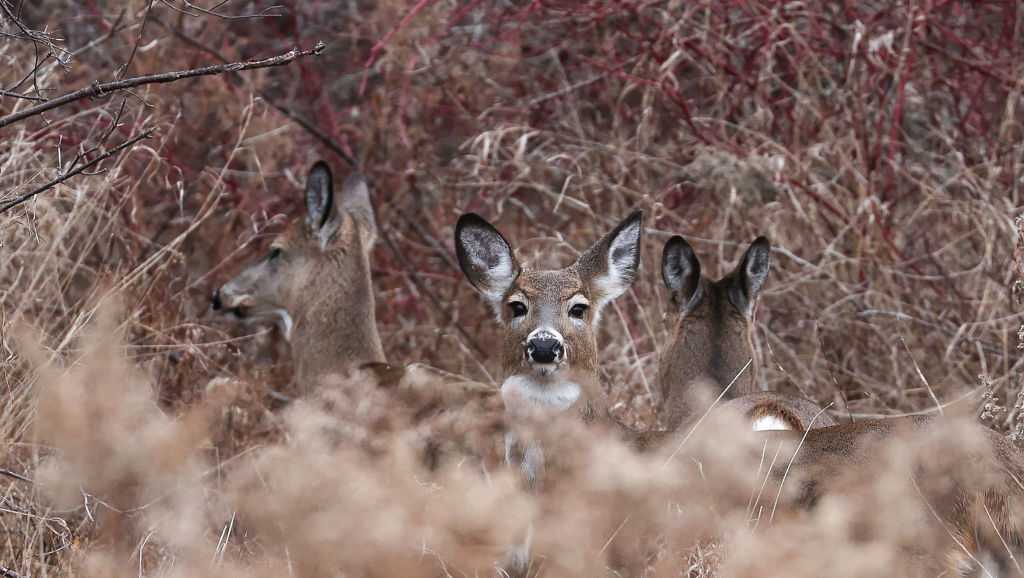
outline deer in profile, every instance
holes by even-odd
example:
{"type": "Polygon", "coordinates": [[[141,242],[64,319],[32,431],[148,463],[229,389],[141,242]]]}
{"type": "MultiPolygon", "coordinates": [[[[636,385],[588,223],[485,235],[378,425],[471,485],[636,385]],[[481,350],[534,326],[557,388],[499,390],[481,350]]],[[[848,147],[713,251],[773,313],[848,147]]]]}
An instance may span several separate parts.
{"type": "Polygon", "coordinates": [[[212,308],[247,323],[276,323],[292,350],[296,365],[296,377],[301,391],[308,391],[327,374],[343,375],[369,364],[385,364],[386,360],[377,327],[369,258],[377,232],[367,184],[361,175],[354,173],[346,179],[339,193],[335,194],[331,170],[325,162],[318,162],[308,172],[304,194],[306,214],[304,219],[296,219],[273,241],[267,254],[215,291],[212,300],[212,308]]]}
{"type": "Polygon", "coordinates": [[[754,430],[790,429],[801,431],[811,428],[835,425],[835,420],[812,401],[778,392],[761,391],[757,383],[753,347],[754,322],[760,295],[765,285],[771,266],[770,243],[763,235],[753,241],[733,271],[717,280],[705,278],[697,255],[682,236],[673,236],[665,245],[662,256],[662,279],[669,293],[669,314],[675,316],[672,341],[660,356],[657,382],[661,395],[660,419],[670,433],[695,418],[689,388],[700,381],[718,386],[723,400],[719,408],[736,410],[750,419],[754,430]]]}
{"type": "Polygon", "coordinates": [[[497,396],[492,386],[462,379],[421,364],[391,366],[386,360],[376,322],[374,296],[369,259],[378,232],[367,181],[357,172],[347,178],[339,191],[335,193],[332,172],[325,162],[316,162],[307,175],[304,196],[306,215],[291,222],[285,231],[273,241],[268,252],[214,292],[211,307],[246,323],[275,323],[291,346],[300,394],[306,394],[359,370],[368,374],[383,388],[394,390],[408,408],[441,408],[460,405],[470,400],[491,403],[486,399],[497,396]]]}

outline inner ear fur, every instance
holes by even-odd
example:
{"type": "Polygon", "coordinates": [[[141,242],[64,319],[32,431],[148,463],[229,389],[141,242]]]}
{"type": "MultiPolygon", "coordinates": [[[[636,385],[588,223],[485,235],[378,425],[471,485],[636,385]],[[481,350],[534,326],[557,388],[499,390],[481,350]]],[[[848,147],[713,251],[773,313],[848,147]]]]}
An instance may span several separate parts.
{"type": "Polygon", "coordinates": [[[643,213],[639,209],[626,217],[611,231],[580,255],[576,265],[582,279],[592,285],[598,308],[625,293],[636,279],[641,257],[643,230],[643,213]]]}
{"type": "Polygon", "coordinates": [[[682,236],[672,236],[663,248],[661,273],[663,281],[669,292],[673,302],[681,309],[689,309],[697,299],[700,288],[701,268],[699,260],[689,243],[682,236]]]}
{"type": "Polygon", "coordinates": [[[757,300],[766,282],[771,267],[771,246],[769,241],[765,236],[760,236],[752,242],[732,273],[733,283],[729,295],[734,305],[743,313],[748,316],[752,315],[757,300]]]}
{"type": "Polygon", "coordinates": [[[307,176],[304,196],[307,212],[306,221],[312,231],[317,232],[324,226],[332,215],[334,202],[333,177],[331,170],[325,162],[319,161],[311,167],[307,176]]]}
{"type": "Polygon", "coordinates": [[[468,213],[461,216],[456,225],[455,234],[455,247],[460,267],[471,284],[492,303],[499,303],[511,287],[520,273],[520,269],[510,245],[497,229],[482,217],[474,213],[468,213]]]}

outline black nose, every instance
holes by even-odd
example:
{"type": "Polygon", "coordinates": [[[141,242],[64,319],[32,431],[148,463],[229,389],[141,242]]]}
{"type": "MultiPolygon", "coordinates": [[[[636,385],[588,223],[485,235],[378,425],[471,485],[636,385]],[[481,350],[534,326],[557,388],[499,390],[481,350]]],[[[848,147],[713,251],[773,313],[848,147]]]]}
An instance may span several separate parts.
{"type": "Polygon", "coordinates": [[[556,339],[547,338],[531,339],[527,345],[527,356],[532,362],[545,364],[555,362],[560,356],[562,352],[562,346],[560,341],[556,339]]]}
{"type": "Polygon", "coordinates": [[[223,309],[223,304],[221,300],[219,287],[215,291],[212,297],[212,309],[216,311],[223,309]]]}

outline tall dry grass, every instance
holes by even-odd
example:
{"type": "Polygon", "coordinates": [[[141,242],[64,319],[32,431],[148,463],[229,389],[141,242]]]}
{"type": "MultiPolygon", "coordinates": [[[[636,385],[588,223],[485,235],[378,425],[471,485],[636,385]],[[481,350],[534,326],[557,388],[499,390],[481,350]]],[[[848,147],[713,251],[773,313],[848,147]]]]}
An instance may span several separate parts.
{"type": "MultiPolygon", "coordinates": [[[[931,411],[938,405],[992,404],[987,421],[1004,432],[1020,428],[1018,327],[1012,260],[1024,162],[1021,125],[1022,12],[1015,3],[732,4],[715,2],[294,3],[279,18],[223,19],[185,9],[178,2],[12,2],[28,26],[52,31],[63,65],[49,58],[30,76],[39,50],[0,17],[0,88],[50,96],[111,76],[130,58],[129,75],[272,54],[322,39],[330,44],[324,57],[284,69],[149,88],[87,101],[0,130],[0,201],[32,189],[107,130],[125,101],[115,139],[155,126],[158,134],[94,175],[79,176],[0,218],[0,467],[34,481],[0,475],[0,567],[23,576],[78,574],[402,574],[485,573],[532,520],[540,570],[546,574],[592,576],[647,544],[656,573],[820,575],[822,567],[850,574],[921,572],[938,558],[900,546],[943,542],[933,527],[899,522],[920,512],[904,481],[887,476],[808,515],[766,521],[749,497],[760,493],[761,446],[723,444],[729,425],[704,428],[674,457],[633,455],[603,436],[563,424],[568,462],[550,493],[524,496],[504,471],[469,461],[429,472],[411,452],[418,444],[384,401],[370,412],[388,421],[375,452],[319,427],[373,422],[364,414],[331,415],[331,405],[282,407],[293,387],[287,351],[276,333],[235,327],[209,315],[208,294],[300,209],[301,177],[313,160],[326,156],[344,174],[342,159],[268,103],[307,117],[336,147],[354,152],[373,185],[382,236],[373,258],[380,331],[392,362],[422,361],[487,383],[495,380],[494,324],[453,263],[451,229],[460,211],[481,211],[521,246],[538,236],[580,248],[636,205],[651,215],[639,281],[605,318],[599,342],[621,421],[648,426],[656,355],[668,327],[657,262],[662,242],[676,232],[689,238],[712,276],[727,270],[751,238],[766,233],[775,245],[773,269],[756,325],[759,379],[766,387],[815,398],[841,419],[931,411]],[[35,358],[15,345],[15,326],[35,327],[35,358]],[[206,400],[226,379],[237,389],[222,407],[206,400]],[[98,313],[115,298],[124,306],[96,326],[98,313]]],[[[228,2],[225,14],[259,14],[270,2],[228,2]]],[[[0,115],[30,103],[0,95],[0,115]]]]}

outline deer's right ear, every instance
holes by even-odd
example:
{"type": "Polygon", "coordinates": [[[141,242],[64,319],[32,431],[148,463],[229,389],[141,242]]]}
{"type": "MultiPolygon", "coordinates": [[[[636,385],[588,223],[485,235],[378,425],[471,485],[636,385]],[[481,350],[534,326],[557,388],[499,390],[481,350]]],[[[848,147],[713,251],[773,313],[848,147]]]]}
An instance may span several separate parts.
{"type": "Polygon", "coordinates": [[[501,300],[512,286],[519,274],[519,268],[509,244],[499,232],[483,218],[473,213],[466,213],[459,218],[455,231],[455,243],[457,255],[460,266],[470,283],[492,303],[500,307],[501,300]]]}
{"type": "Polygon", "coordinates": [[[748,317],[752,316],[757,299],[766,281],[771,266],[770,243],[766,237],[761,236],[754,240],[741,259],[733,274],[735,280],[729,294],[730,299],[738,309],[748,317]]]}
{"type": "Polygon", "coordinates": [[[328,221],[332,215],[334,202],[333,177],[330,169],[324,161],[318,161],[311,169],[306,179],[305,202],[307,210],[306,221],[314,234],[319,234],[320,230],[328,221]]]}
{"type": "Polygon", "coordinates": [[[665,245],[662,257],[662,278],[669,291],[673,302],[681,310],[686,310],[695,302],[700,288],[701,270],[700,263],[693,249],[683,237],[677,235],[672,237],[665,245]]]}

